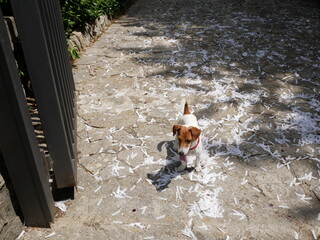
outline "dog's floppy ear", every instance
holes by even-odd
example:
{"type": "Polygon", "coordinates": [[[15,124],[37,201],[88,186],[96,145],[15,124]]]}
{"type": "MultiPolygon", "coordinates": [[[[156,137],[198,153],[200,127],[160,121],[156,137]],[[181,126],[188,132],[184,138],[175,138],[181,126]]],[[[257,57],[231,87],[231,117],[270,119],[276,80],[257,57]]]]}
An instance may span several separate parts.
{"type": "Polygon", "coordinates": [[[174,125],[173,128],[173,136],[175,136],[176,132],[180,130],[181,126],[182,125],[174,125]]]}
{"type": "Polygon", "coordinates": [[[193,141],[197,139],[198,139],[199,135],[200,137],[201,131],[201,130],[195,127],[191,127],[190,129],[192,137],[192,139],[193,141]]]}

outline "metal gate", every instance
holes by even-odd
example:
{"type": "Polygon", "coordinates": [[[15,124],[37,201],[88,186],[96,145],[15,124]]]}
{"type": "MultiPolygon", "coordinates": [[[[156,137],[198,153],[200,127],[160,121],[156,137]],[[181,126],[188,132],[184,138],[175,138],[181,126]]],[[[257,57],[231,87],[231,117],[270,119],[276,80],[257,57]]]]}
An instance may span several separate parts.
{"type": "MultiPolygon", "coordinates": [[[[48,150],[53,162],[53,168],[57,189],[76,186],[76,121],[75,88],[73,77],[69,60],[60,9],[58,0],[10,0],[27,67],[37,104],[45,138],[48,146],[48,150]]],[[[2,107],[0,117],[0,157],[5,164],[27,225],[48,227],[54,216],[54,203],[48,180],[48,172],[44,165],[44,160],[37,143],[35,133],[31,121],[16,64],[1,11],[0,12],[0,99],[2,107]]]]}

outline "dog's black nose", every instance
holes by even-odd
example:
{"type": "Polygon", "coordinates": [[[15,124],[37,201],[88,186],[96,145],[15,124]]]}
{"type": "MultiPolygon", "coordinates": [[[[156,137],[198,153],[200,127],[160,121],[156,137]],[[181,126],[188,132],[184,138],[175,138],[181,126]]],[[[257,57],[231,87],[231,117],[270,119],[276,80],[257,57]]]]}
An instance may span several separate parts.
{"type": "Polygon", "coordinates": [[[182,156],[185,154],[183,152],[179,152],[179,155],[182,156]]]}

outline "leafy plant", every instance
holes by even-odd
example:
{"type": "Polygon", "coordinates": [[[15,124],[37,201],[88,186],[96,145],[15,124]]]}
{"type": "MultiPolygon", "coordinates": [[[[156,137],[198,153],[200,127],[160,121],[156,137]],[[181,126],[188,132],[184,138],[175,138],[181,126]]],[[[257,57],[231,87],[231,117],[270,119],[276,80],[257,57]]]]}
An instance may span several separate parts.
{"type": "Polygon", "coordinates": [[[120,3],[118,0],[98,0],[98,7],[102,10],[103,14],[109,15],[110,16],[114,16],[118,14],[119,14],[120,10],[121,10],[120,3]]]}
{"type": "MultiPolygon", "coordinates": [[[[70,58],[70,59],[72,62],[76,60],[76,59],[80,57],[78,48],[75,46],[70,45],[72,44],[68,44],[68,50],[70,58]]],[[[68,42],[72,40],[68,39],[67,42],[68,40],[68,42]]]]}
{"type": "MultiPolygon", "coordinates": [[[[114,17],[120,14],[122,8],[122,4],[123,0],[60,0],[61,10],[67,41],[69,41],[70,34],[75,30],[79,31],[83,30],[86,24],[91,24],[99,17],[103,15],[107,15],[111,17],[114,17]]],[[[76,47],[69,44],[68,50],[70,56],[70,60],[73,61],[79,57],[79,51],[76,47]]],[[[5,0],[0,0],[1,1],[7,1],[5,0]]]]}
{"type": "Polygon", "coordinates": [[[86,23],[92,23],[100,16],[105,14],[113,17],[119,14],[121,10],[120,0],[60,0],[61,10],[62,15],[65,29],[67,37],[70,36],[71,32],[75,30],[82,30],[86,23]]]}

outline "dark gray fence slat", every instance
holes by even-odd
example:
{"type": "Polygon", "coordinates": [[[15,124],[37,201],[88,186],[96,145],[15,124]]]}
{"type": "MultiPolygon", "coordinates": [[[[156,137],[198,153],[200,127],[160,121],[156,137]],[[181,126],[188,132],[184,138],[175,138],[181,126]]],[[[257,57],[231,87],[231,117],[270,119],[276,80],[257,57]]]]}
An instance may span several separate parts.
{"type": "MultiPolygon", "coordinates": [[[[60,71],[59,66],[54,64],[51,54],[53,54],[49,49],[56,46],[48,44],[46,33],[44,29],[44,22],[49,21],[45,16],[41,15],[41,8],[38,0],[11,0],[11,3],[27,65],[38,107],[49,151],[53,161],[54,171],[58,188],[76,186],[76,169],[74,148],[70,147],[70,125],[66,124],[66,112],[64,108],[63,95],[58,95],[61,87],[57,81],[60,81],[54,71],[60,71]]],[[[68,79],[68,81],[73,81],[73,79],[68,79]]]]}
{"type": "Polygon", "coordinates": [[[73,79],[72,71],[71,70],[69,57],[67,49],[67,45],[65,40],[65,36],[62,19],[60,8],[59,1],[53,1],[47,0],[48,5],[47,6],[48,13],[51,13],[52,19],[51,23],[54,27],[55,31],[56,43],[57,49],[59,50],[59,54],[61,61],[60,60],[62,78],[61,79],[65,90],[67,105],[68,103],[68,114],[71,127],[70,130],[71,142],[76,145],[76,135],[71,131],[75,129],[76,121],[75,123],[76,118],[75,109],[75,87],[73,79]]]}
{"type": "Polygon", "coordinates": [[[1,104],[0,125],[0,154],[6,166],[17,197],[27,225],[41,227],[50,227],[49,222],[53,221],[54,211],[54,204],[49,185],[48,178],[40,153],[37,143],[34,131],[28,111],[20,80],[4,23],[2,14],[0,9],[0,100],[1,104]]]}
{"type": "MultiPolygon", "coordinates": [[[[75,154],[75,158],[77,158],[76,154],[77,152],[77,139],[76,135],[77,131],[77,120],[76,115],[77,117],[77,112],[75,90],[75,83],[73,79],[73,75],[72,70],[70,66],[69,54],[67,50],[67,45],[66,41],[60,41],[60,42],[62,49],[63,58],[65,63],[65,66],[69,66],[66,69],[66,77],[69,81],[68,80],[68,85],[71,93],[73,110],[73,134],[74,138],[73,147],[73,151],[75,154]]],[[[55,12],[56,22],[59,30],[61,31],[57,31],[61,34],[61,39],[63,38],[65,33],[62,19],[61,10],[60,12],[61,7],[59,1],[51,1],[55,6],[55,8],[60,10],[55,12]]]]}
{"type": "MultiPolygon", "coordinates": [[[[68,124],[68,138],[70,143],[69,147],[72,148],[71,155],[72,159],[76,159],[77,146],[76,139],[76,112],[75,89],[75,84],[73,78],[66,41],[59,1],[46,0],[41,2],[44,4],[45,14],[50,21],[47,21],[49,28],[53,31],[49,31],[47,35],[51,37],[51,38],[56,40],[52,42],[55,47],[56,51],[50,56],[58,56],[59,62],[58,60],[59,68],[58,66],[60,77],[58,79],[64,94],[63,96],[63,100],[66,106],[65,110],[64,119],[68,124]]],[[[76,170],[74,173],[76,179],[76,170]]]]}
{"type": "MultiPolygon", "coordinates": [[[[56,85],[57,89],[57,93],[60,100],[63,120],[65,125],[66,135],[68,140],[68,144],[69,148],[72,148],[73,136],[72,131],[73,115],[72,100],[67,88],[66,83],[67,81],[63,74],[63,69],[67,66],[63,62],[62,57],[60,53],[60,46],[58,45],[59,39],[59,33],[56,28],[56,21],[52,18],[52,14],[60,9],[56,9],[49,5],[51,1],[44,0],[40,2],[41,13],[47,21],[43,21],[46,40],[47,40],[49,55],[53,68],[53,72],[56,85]]],[[[73,151],[70,151],[71,158],[74,158],[73,151]]],[[[65,38],[63,35],[63,41],[65,38]]]]}

